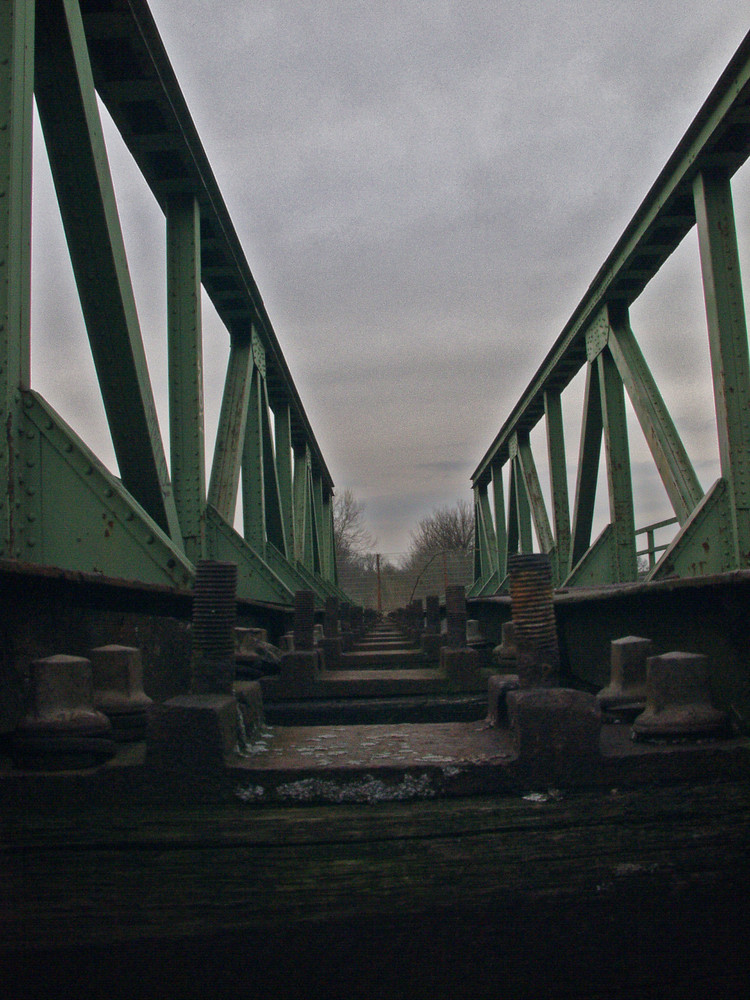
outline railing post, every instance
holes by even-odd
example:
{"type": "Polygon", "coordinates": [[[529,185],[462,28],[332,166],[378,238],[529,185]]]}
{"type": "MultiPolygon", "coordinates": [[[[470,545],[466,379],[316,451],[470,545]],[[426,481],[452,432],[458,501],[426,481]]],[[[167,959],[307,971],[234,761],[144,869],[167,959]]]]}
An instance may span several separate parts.
{"type": "Polygon", "coordinates": [[[728,485],[735,566],[745,566],[750,563],[750,369],[746,323],[730,179],[722,171],[697,174],[693,187],[713,377],[721,472],[728,485]]]}

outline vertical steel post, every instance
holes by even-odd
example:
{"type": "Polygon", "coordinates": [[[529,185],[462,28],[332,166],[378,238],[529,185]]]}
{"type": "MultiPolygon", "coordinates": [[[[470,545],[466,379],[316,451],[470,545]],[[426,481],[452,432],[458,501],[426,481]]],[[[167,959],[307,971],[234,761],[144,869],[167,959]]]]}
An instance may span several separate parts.
{"type": "Polygon", "coordinates": [[[319,471],[311,466],[312,486],[312,517],[313,537],[314,571],[320,575],[324,575],[322,546],[324,536],[323,519],[323,504],[322,477],[319,471]]]}
{"type": "Polygon", "coordinates": [[[256,365],[251,381],[242,458],[242,501],[244,537],[256,550],[259,554],[264,555],[266,537],[265,528],[265,512],[263,442],[261,409],[262,401],[262,376],[256,365]]]}
{"type": "Polygon", "coordinates": [[[335,552],[333,532],[333,513],[332,494],[329,487],[323,485],[322,492],[321,517],[321,547],[322,551],[321,566],[321,574],[325,580],[333,581],[335,573],[335,552]]]}
{"type": "Polygon", "coordinates": [[[282,514],[282,506],[271,426],[271,411],[268,397],[266,376],[263,374],[260,385],[260,411],[262,446],[262,485],[264,497],[264,511],[265,539],[273,545],[279,553],[285,556],[287,548],[284,520],[282,514]]]}
{"type": "Polygon", "coordinates": [[[728,487],[732,525],[734,565],[741,567],[750,564],[750,369],[746,323],[730,179],[724,172],[700,173],[694,181],[694,197],[713,377],[721,473],[728,487]]]}
{"type": "Polygon", "coordinates": [[[572,569],[584,555],[590,546],[601,449],[602,431],[602,413],[598,366],[595,359],[589,361],[587,368],[587,376],[583,408],[583,416],[579,452],[569,568],[572,569]]]}
{"type": "Polygon", "coordinates": [[[308,477],[309,454],[307,446],[294,447],[294,522],[294,559],[309,568],[312,566],[310,517],[309,504],[308,477]]]}
{"type": "Polygon", "coordinates": [[[294,559],[295,545],[294,502],[292,468],[291,413],[289,403],[284,401],[273,406],[274,420],[275,455],[282,514],[286,544],[286,557],[291,563],[294,559]]]}
{"type": "Polygon", "coordinates": [[[31,232],[32,118],[32,101],[34,78],[34,0],[8,0],[0,6],[0,392],[2,400],[2,427],[0,431],[0,479],[2,494],[0,505],[0,557],[17,558],[14,521],[17,496],[14,465],[16,428],[20,403],[20,389],[30,384],[30,254],[31,232]]]}
{"type": "Polygon", "coordinates": [[[236,335],[232,338],[214,451],[208,496],[208,501],[228,524],[233,524],[239,481],[242,451],[244,442],[253,365],[252,346],[250,336],[241,339],[236,335]]]}
{"type": "Polygon", "coordinates": [[[497,550],[498,584],[501,584],[507,574],[508,536],[506,524],[503,479],[503,465],[496,461],[491,468],[493,491],[493,497],[495,532],[497,550]]]}
{"type": "Polygon", "coordinates": [[[570,555],[571,533],[567,471],[560,392],[547,390],[544,394],[548,456],[552,502],[552,512],[555,542],[555,578],[558,583],[567,575],[570,555]]]}
{"type": "Polygon", "coordinates": [[[609,336],[608,345],[649,447],[675,514],[680,524],[684,523],[702,498],[703,492],[688,456],[630,326],[627,309],[623,307],[615,310],[611,305],[608,309],[609,336]]]}
{"type": "Polygon", "coordinates": [[[533,546],[530,504],[521,462],[518,453],[518,440],[514,438],[515,446],[511,449],[513,453],[511,472],[514,482],[515,514],[517,521],[517,536],[520,553],[533,553],[533,546]]]}
{"type": "Polygon", "coordinates": [[[205,461],[203,404],[200,244],[200,213],[197,201],[194,197],[172,197],[168,202],[166,211],[167,239],[168,341],[170,421],[170,447],[173,490],[186,554],[194,564],[206,557],[205,519],[205,461]]]}
{"type": "Polygon", "coordinates": [[[536,467],[531,449],[528,435],[519,436],[518,443],[518,461],[520,465],[531,515],[540,548],[543,553],[550,554],[554,548],[554,541],[536,467]]]}
{"type": "Polygon", "coordinates": [[[637,574],[634,513],[627,427],[623,385],[610,351],[607,347],[597,356],[601,393],[610,512],[616,555],[618,582],[635,581],[637,574]]]}
{"type": "Polygon", "coordinates": [[[478,554],[479,560],[479,574],[482,579],[486,579],[497,570],[497,544],[488,495],[488,484],[481,484],[474,487],[475,505],[475,550],[478,554]]]}
{"type": "Polygon", "coordinates": [[[180,545],[180,528],[166,463],[109,167],[80,9],[76,0],[47,0],[37,6],[36,37],[35,96],[95,366],[122,481],[128,491],[171,538],[180,545]]]}

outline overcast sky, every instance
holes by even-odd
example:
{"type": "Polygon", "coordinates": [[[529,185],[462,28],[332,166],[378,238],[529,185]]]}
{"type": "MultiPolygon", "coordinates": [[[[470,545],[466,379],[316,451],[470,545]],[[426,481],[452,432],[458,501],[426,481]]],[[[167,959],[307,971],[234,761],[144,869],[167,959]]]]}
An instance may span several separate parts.
{"type": "MultiPolygon", "coordinates": [[[[380,553],[402,552],[420,516],[470,494],[470,475],[750,26],[747,0],[606,0],[516,2],[383,0],[377,3],[256,0],[152,0],[151,7],[338,492],[349,486],[366,505],[366,517],[380,553]]],[[[109,464],[113,462],[40,142],[36,141],[33,383],[109,464]]],[[[694,233],[632,310],[633,325],[706,488],[717,474],[705,326],[694,233]]],[[[151,374],[167,448],[163,218],[109,128],[110,154],[151,374]]],[[[205,311],[207,437],[213,438],[228,348],[227,336],[209,307],[205,311]]],[[[649,474],[648,453],[635,434],[632,447],[639,524],[671,513],[649,474]]],[[[750,266],[750,177],[746,166],[735,180],[735,200],[745,276],[750,266]]],[[[580,419],[574,386],[564,399],[572,477],[580,419]]]]}

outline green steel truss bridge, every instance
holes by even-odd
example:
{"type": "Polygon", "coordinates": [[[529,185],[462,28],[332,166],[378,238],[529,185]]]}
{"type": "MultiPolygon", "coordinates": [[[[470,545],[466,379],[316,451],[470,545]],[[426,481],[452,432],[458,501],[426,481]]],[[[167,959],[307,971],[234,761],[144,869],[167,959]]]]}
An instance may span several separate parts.
{"type": "Polygon", "coordinates": [[[750,370],[731,181],[750,153],[750,36],[747,36],[600,270],[473,474],[477,535],[475,596],[491,595],[506,589],[508,554],[537,550],[549,553],[557,586],[565,588],[622,584],[637,580],[639,555],[647,562],[646,582],[719,574],[750,568],[750,370]],[[720,477],[705,493],[641,350],[629,317],[630,308],[693,227],[697,228],[719,449],[720,477]],[[638,528],[635,523],[625,399],[626,390],[673,511],[673,518],[638,528]],[[561,396],[582,368],[586,375],[575,491],[571,510],[566,471],[561,396]],[[602,442],[605,447],[610,519],[602,533],[592,540],[592,524],[602,442]],[[546,431],[551,514],[546,506],[529,435],[542,420],[546,431]],[[678,528],[668,546],[655,546],[654,532],[674,525],[678,528]]]}
{"type": "MultiPolygon", "coordinates": [[[[5,567],[24,566],[170,589],[190,590],[197,560],[208,557],[238,562],[240,600],[288,607],[295,589],[342,596],[337,584],[332,525],[333,483],[145,0],[10,0],[2,5],[0,77],[2,182],[0,205],[0,380],[4,432],[0,440],[0,474],[5,485],[0,516],[0,559],[5,567]],[[30,383],[32,103],[36,101],[92,352],[121,478],[114,477],[30,383]],[[96,97],[100,97],[165,215],[166,231],[171,471],[167,465],[128,272],[96,97]],[[202,395],[201,284],[226,328],[231,345],[211,475],[206,483],[202,395]],[[233,526],[241,486],[242,533],[233,526]]],[[[750,567],[750,365],[730,182],[750,151],[750,38],[746,38],[472,476],[476,510],[476,580],[470,596],[485,597],[505,592],[508,554],[538,549],[550,554],[558,587],[624,584],[638,579],[638,556],[648,556],[647,581],[724,574],[750,567]],[[629,308],[693,227],[698,231],[722,475],[705,494],[644,358],[629,319],[629,308]],[[625,404],[627,390],[675,515],[666,522],[636,527],[625,404]],[[567,486],[561,396],[583,368],[586,374],[575,496],[571,507],[567,486]],[[611,522],[597,538],[591,538],[602,440],[605,448],[611,522]],[[529,435],[542,419],[546,424],[551,511],[547,509],[529,435]],[[656,546],[653,533],[666,523],[677,527],[668,546],[656,546]]]]}
{"type": "Polygon", "coordinates": [[[0,391],[4,415],[0,467],[4,486],[0,524],[1,560],[179,590],[190,588],[199,558],[227,559],[238,563],[238,598],[288,606],[296,589],[312,589],[320,599],[338,594],[332,527],[333,483],[145,0],[35,2],[10,0],[0,10],[1,201],[0,206],[0,391]],[[30,383],[30,254],[33,97],[36,101],[96,371],[121,478],[114,477],[30,383]],[[166,218],[171,476],[167,466],[127,264],[96,96],[104,103],[166,218]],[[225,326],[231,344],[211,474],[206,485],[202,372],[201,284],[225,326]],[[243,534],[232,527],[241,483],[243,534]]]}

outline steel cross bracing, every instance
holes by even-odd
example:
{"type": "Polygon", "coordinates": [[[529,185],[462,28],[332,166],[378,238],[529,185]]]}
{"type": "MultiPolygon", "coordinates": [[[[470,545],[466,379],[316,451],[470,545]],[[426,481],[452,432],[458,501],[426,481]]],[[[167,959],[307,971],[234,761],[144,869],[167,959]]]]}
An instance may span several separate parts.
{"type": "Polygon", "coordinates": [[[472,476],[476,517],[475,582],[473,596],[494,594],[506,588],[508,554],[533,551],[532,522],[539,550],[550,554],[556,584],[565,587],[622,583],[637,579],[639,555],[648,554],[647,581],[673,576],[700,576],[750,567],[750,374],[747,333],[730,180],[750,154],[750,38],[748,34],[472,476]],[[630,325],[628,309],[694,225],[697,229],[712,370],[721,477],[704,493],[630,325]],[[626,390],[674,512],[675,518],[636,530],[625,404],[626,390]],[[570,512],[560,395],[583,367],[586,373],[575,496],[570,512]],[[550,521],[530,445],[530,432],[545,419],[552,517],[550,521]],[[592,543],[592,524],[602,441],[605,445],[610,522],[592,543]],[[679,527],[670,544],[654,547],[654,531],[672,522],[679,527]],[[647,548],[638,552],[638,536],[647,537],[647,548]],[[509,494],[506,513],[504,475],[509,494]]]}
{"type": "Polygon", "coordinates": [[[313,589],[320,599],[337,593],[332,514],[333,484],[145,0],[3,0],[0,10],[0,383],[3,409],[0,471],[5,487],[0,516],[0,559],[177,588],[190,587],[197,559],[229,559],[239,563],[238,598],[288,604],[296,589],[313,589]],[[82,308],[121,478],[114,477],[30,384],[32,103],[36,100],[82,308]],[[170,440],[171,474],[167,467],[128,270],[97,103],[99,94],[166,217],[170,440]],[[210,483],[205,483],[200,285],[206,290],[229,334],[231,347],[210,483]],[[232,523],[241,482],[244,532],[236,533],[232,523]]]}

